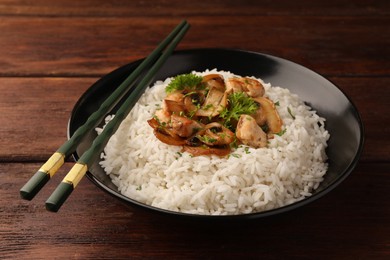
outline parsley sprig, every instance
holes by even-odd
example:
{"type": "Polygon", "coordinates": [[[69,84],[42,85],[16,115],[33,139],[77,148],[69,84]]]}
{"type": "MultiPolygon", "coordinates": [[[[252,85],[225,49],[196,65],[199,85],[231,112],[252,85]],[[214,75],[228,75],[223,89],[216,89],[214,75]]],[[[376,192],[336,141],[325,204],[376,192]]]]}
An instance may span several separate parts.
{"type": "Polygon", "coordinates": [[[192,89],[196,89],[197,86],[202,82],[203,78],[200,76],[195,75],[195,74],[190,73],[188,74],[182,74],[175,77],[172,80],[165,89],[166,93],[170,93],[173,92],[177,90],[192,89]]]}
{"type": "Polygon", "coordinates": [[[223,123],[225,127],[230,128],[232,127],[232,121],[234,120],[238,121],[239,117],[244,114],[250,115],[254,113],[255,113],[258,108],[258,104],[252,99],[249,97],[243,92],[233,92],[235,93],[231,93],[228,97],[228,106],[223,109],[220,114],[220,117],[223,119],[224,123],[223,123]]]}

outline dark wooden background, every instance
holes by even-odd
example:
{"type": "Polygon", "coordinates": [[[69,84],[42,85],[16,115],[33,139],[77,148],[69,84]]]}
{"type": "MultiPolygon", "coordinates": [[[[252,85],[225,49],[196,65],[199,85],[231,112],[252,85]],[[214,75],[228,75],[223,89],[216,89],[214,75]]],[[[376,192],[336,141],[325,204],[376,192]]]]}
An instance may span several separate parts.
{"type": "Polygon", "coordinates": [[[200,1],[188,0],[127,1],[123,0],[105,1],[0,0],[0,259],[50,259],[177,258],[196,259],[205,258],[338,259],[390,259],[389,175],[390,171],[390,108],[390,1],[358,0],[285,1],[215,0],[200,1]],[[83,92],[100,77],[120,66],[146,56],[173,27],[185,18],[193,25],[178,49],[213,47],[235,48],[267,53],[291,60],[317,71],[338,85],[351,99],[360,111],[366,129],[366,143],[360,162],[349,178],[332,192],[321,199],[304,207],[278,216],[255,220],[213,222],[174,218],[122,203],[100,190],[87,179],[83,180],[59,212],[55,214],[45,211],[44,202],[73,163],[68,162],[38,196],[30,202],[19,199],[19,189],[41,165],[66,139],[67,122],[73,106],[83,92]]]}

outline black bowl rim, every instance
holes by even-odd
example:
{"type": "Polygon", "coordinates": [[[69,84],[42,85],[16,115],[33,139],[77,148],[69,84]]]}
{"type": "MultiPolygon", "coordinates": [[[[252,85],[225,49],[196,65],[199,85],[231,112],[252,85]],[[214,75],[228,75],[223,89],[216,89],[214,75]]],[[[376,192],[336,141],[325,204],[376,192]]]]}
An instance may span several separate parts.
{"type": "MultiPolygon", "coordinates": [[[[123,203],[134,205],[155,212],[188,218],[205,219],[222,219],[226,220],[237,219],[254,219],[272,216],[290,211],[301,207],[321,198],[337,187],[341,183],[350,175],[357,165],[363,151],[365,139],[365,129],[360,115],[355,105],[349,96],[334,83],[317,72],[291,60],[264,53],[246,50],[230,48],[197,48],[195,49],[187,49],[174,51],[172,55],[189,54],[193,54],[207,52],[233,52],[254,55],[258,55],[281,61],[300,67],[330,83],[343,94],[350,104],[359,126],[360,135],[359,146],[353,159],[346,169],[334,181],[329,184],[327,188],[301,200],[281,207],[265,211],[242,214],[228,215],[203,215],[191,213],[186,213],[168,210],[145,204],[125,196],[117,191],[110,188],[105,185],[100,181],[88,170],[86,174],[89,180],[101,189],[117,199],[119,198],[123,203]]],[[[71,115],[68,121],[67,134],[69,140],[70,136],[70,128],[72,119],[75,115],[76,109],[85,98],[94,92],[94,86],[98,85],[102,79],[128,67],[134,67],[141,63],[143,59],[139,59],[121,66],[111,71],[92,84],[80,97],[72,109],[71,115]]],[[[71,155],[76,162],[79,158],[77,152],[75,152],[71,155]]]]}

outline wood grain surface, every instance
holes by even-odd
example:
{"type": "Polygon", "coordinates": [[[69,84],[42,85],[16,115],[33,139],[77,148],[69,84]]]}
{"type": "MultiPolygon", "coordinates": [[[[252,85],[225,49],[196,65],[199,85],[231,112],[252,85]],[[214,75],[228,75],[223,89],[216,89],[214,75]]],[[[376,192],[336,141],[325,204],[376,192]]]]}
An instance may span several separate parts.
{"type": "Polygon", "coordinates": [[[117,0],[58,1],[42,0],[0,0],[0,259],[234,259],[390,259],[390,180],[390,129],[387,125],[390,120],[390,2],[385,0],[256,1],[252,0],[233,1],[213,0],[204,1],[182,0],[131,1],[117,0]],[[266,53],[294,61],[323,75],[333,82],[348,96],[358,109],[365,127],[365,147],[358,166],[342,184],[321,199],[302,208],[273,217],[244,221],[211,221],[177,218],[123,203],[102,191],[85,177],[58,214],[47,212],[43,203],[73,164],[70,160],[32,202],[20,200],[19,189],[41,165],[66,139],[66,128],[72,108],[83,93],[99,78],[118,67],[146,56],[181,19],[187,19],[192,27],[177,49],[206,48],[234,48],[266,53]]]}

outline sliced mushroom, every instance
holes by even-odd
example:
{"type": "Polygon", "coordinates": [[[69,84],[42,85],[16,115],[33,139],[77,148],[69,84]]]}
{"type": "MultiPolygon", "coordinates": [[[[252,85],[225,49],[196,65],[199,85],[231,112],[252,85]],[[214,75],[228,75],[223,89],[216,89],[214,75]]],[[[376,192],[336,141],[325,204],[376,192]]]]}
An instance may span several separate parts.
{"type": "MultiPolygon", "coordinates": [[[[176,140],[180,140],[182,139],[177,133],[173,131],[169,125],[170,120],[168,123],[159,121],[158,118],[153,118],[147,121],[150,126],[156,131],[162,134],[170,137],[176,140]]],[[[155,132],[156,137],[158,137],[158,136],[155,132]]]]}
{"type": "Polygon", "coordinates": [[[221,157],[226,156],[230,154],[231,150],[230,146],[229,146],[218,148],[203,146],[196,147],[188,146],[184,146],[183,149],[183,151],[187,152],[194,156],[209,155],[216,155],[221,157]]]}
{"type": "Polygon", "coordinates": [[[180,138],[176,138],[172,136],[162,133],[156,129],[154,130],[154,134],[160,141],[169,145],[182,146],[186,144],[185,139],[180,138]]]}
{"type": "Polygon", "coordinates": [[[219,123],[215,122],[208,124],[204,127],[204,131],[201,133],[197,135],[198,139],[204,143],[210,146],[215,146],[228,145],[233,142],[234,142],[235,138],[234,133],[230,130],[219,123]]]}
{"type": "Polygon", "coordinates": [[[148,124],[154,129],[156,129],[160,126],[158,121],[154,118],[147,120],[148,124]]]}
{"type": "Polygon", "coordinates": [[[236,130],[236,138],[244,144],[252,147],[257,148],[265,147],[267,144],[267,136],[266,134],[256,122],[254,118],[248,115],[241,115],[238,122],[236,130]]]}
{"type": "Polygon", "coordinates": [[[219,115],[219,114],[227,104],[227,96],[225,92],[220,90],[215,87],[211,87],[202,106],[195,114],[197,116],[209,117],[213,117],[219,115]]]}
{"type": "Polygon", "coordinates": [[[192,92],[185,95],[184,100],[184,105],[186,112],[188,112],[190,115],[194,115],[204,101],[204,93],[201,92],[203,91],[195,91],[197,92],[192,92]]]}
{"type": "Polygon", "coordinates": [[[258,80],[247,77],[242,77],[244,78],[229,78],[226,82],[226,89],[227,91],[236,92],[245,92],[248,96],[253,97],[259,97],[264,95],[265,91],[264,87],[263,86],[258,80]]]}
{"type": "Polygon", "coordinates": [[[206,84],[208,88],[214,87],[215,88],[221,91],[225,91],[225,85],[223,76],[219,74],[210,74],[203,76],[203,78],[202,83],[206,84]]]}
{"type": "Polygon", "coordinates": [[[261,108],[262,108],[262,112],[265,116],[266,120],[266,122],[271,133],[280,133],[282,129],[282,121],[279,115],[273,102],[269,99],[265,97],[256,97],[258,98],[253,98],[254,101],[260,104],[261,108]]]}
{"type": "Polygon", "coordinates": [[[185,110],[185,106],[183,102],[179,102],[172,100],[166,99],[162,102],[164,102],[164,107],[166,112],[167,111],[170,113],[179,113],[184,111],[185,110]]]}

